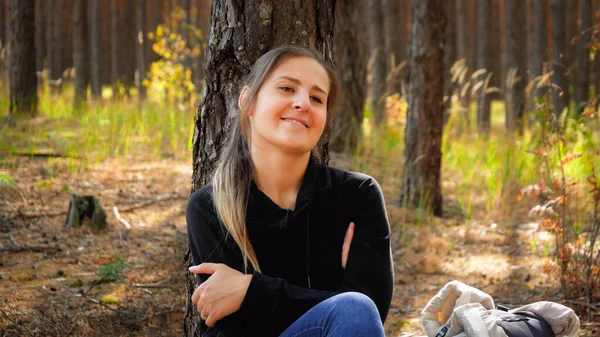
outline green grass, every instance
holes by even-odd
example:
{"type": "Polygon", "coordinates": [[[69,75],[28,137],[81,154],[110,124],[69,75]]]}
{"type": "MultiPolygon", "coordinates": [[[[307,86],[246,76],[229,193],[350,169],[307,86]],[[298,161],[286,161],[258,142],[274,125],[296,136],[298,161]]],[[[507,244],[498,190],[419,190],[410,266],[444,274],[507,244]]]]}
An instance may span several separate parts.
{"type": "MultiPolygon", "coordinates": [[[[70,163],[69,168],[74,170],[111,158],[127,161],[134,157],[142,157],[146,160],[161,160],[167,158],[183,159],[191,156],[189,144],[193,128],[194,108],[179,109],[150,100],[146,101],[139,111],[136,96],[113,101],[94,102],[90,100],[87,105],[80,114],[74,113],[72,104],[73,88],[65,84],[62,95],[53,96],[46,90],[40,94],[39,115],[33,120],[21,121],[16,129],[3,124],[0,128],[0,152],[11,153],[21,152],[32,153],[49,149],[69,158],[70,163]]],[[[7,108],[3,108],[0,113],[0,118],[8,118],[7,108]]],[[[0,109],[6,100],[0,98],[0,109]]]]}

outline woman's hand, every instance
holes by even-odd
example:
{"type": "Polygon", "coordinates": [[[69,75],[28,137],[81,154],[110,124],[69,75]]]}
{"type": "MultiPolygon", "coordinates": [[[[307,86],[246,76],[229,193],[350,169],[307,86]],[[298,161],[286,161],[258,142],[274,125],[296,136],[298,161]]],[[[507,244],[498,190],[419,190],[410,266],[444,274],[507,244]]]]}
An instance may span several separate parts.
{"type": "Polygon", "coordinates": [[[355,223],[351,222],[348,228],[344,238],[344,241],[342,249],[342,266],[345,270],[346,267],[348,256],[354,233],[354,229],[355,223]]]}
{"type": "Polygon", "coordinates": [[[210,274],[211,276],[196,289],[192,296],[192,301],[200,313],[201,317],[209,327],[214,327],[217,321],[239,310],[248,289],[252,275],[246,275],[224,264],[208,263],[204,263],[189,268],[190,272],[197,274],[210,274]]]}

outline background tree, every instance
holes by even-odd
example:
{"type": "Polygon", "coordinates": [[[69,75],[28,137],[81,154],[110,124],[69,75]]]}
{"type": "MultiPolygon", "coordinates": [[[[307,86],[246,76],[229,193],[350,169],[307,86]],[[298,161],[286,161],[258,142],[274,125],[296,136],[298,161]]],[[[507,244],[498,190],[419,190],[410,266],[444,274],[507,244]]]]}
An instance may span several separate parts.
{"type": "Polygon", "coordinates": [[[523,132],[523,118],[525,107],[525,89],[527,81],[527,60],[526,5],[525,1],[519,0],[505,0],[505,24],[507,32],[505,36],[506,42],[506,79],[505,83],[506,93],[505,97],[506,109],[506,130],[523,132]]]}
{"type": "Polygon", "coordinates": [[[574,98],[578,112],[582,112],[589,97],[590,73],[589,51],[588,44],[590,37],[590,31],[592,15],[591,11],[592,9],[591,0],[580,0],[580,24],[579,28],[580,34],[577,43],[576,50],[577,66],[576,81],[574,93],[574,98]]]}
{"type": "Polygon", "coordinates": [[[441,144],[443,128],[443,112],[444,78],[439,75],[444,73],[444,48],[445,40],[447,0],[422,0],[412,2],[412,17],[411,40],[409,52],[410,68],[410,80],[408,90],[408,107],[405,138],[404,163],[400,200],[401,206],[417,207],[424,205],[432,210],[435,215],[441,216],[443,211],[440,181],[441,163],[441,144]]]}
{"type": "Polygon", "coordinates": [[[146,70],[144,56],[145,25],[145,0],[137,0],[136,17],[136,47],[136,59],[137,63],[136,72],[136,85],[138,92],[138,99],[141,103],[145,98],[145,89],[143,85],[146,70]]]}
{"type": "Polygon", "coordinates": [[[565,38],[566,38],[566,47],[564,60],[565,64],[567,86],[564,90],[564,101],[568,104],[570,104],[572,95],[571,94],[571,87],[574,83],[575,61],[575,55],[576,45],[574,37],[578,35],[578,12],[579,0],[570,0],[566,2],[567,6],[566,21],[565,25],[567,30],[565,38]]]}
{"type": "MultiPolygon", "coordinates": [[[[326,60],[333,62],[334,14],[332,10],[335,6],[335,0],[313,0],[310,6],[303,3],[268,0],[262,1],[260,6],[251,6],[245,1],[227,3],[216,0],[212,4],[210,34],[206,56],[206,85],[195,123],[193,142],[193,162],[192,191],[197,190],[209,181],[231,126],[231,117],[237,110],[237,102],[242,78],[248,73],[251,66],[260,55],[278,45],[292,43],[312,46],[322,54],[326,60]],[[225,18],[241,25],[223,25],[220,18],[225,18]]],[[[184,336],[199,336],[201,331],[199,316],[191,301],[191,295],[196,287],[195,280],[190,273],[186,273],[187,296],[184,323],[184,336]]],[[[320,151],[326,163],[328,159],[328,143],[330,131],[325,130],[324,142],[319,144],[320,151]]],[[[186,264],[191,265],[191,256],[188,249],[186,256],[186,264]]]]}
{"type": "Polygon", "coordinates": [[[451,110],[452,98],[454,94],[455,87],[452,81],[452,74],[450,70],[456,59],[456,10],[455,1],[449,1],[446,26],[446,42],[444,45],[444,85],[445,99],[444,104],[445,116],[445,120],[447,120],[451,110]]]}
{"type": "Polygon", "coordinates": [[[94,99],[101,99],[101,89],[100,66],[100,19],[99,6],[100,0],[91,0],[91,34],[90,43],[91,49],[90,53],[91,77],[91,92],[94,99]]]}
{"type": "Polygon", "coordinates": [[[74,84],[75,88],[74,99],[74,111],[79,112],[81,108],[81,104],[87,99],[87,89],[89,82],[89,71],[90,67],[89,62],[89,49],[88,38],[89,34],[88,27],[88,0],[75,0],[74,11],[73,30],[74,34],[73,49],[73,56],[75,72],[75,79],[74,84]]]}
{"type": "Polygon", "coordinates": [[[47,65],[47,78],[51,84],[52,92],[57,92],[58,88],[54,83],[61,78],[60,72],[57,68],[57,56],[60,52],[59,48],[58,37],[56,33],[56,26],[55,22],[56,16],[55,12],[60,0],[48,0],[46,4],[47,13],[46,20],[46,51],[47,55],[46,59],[47,65]]]}
{"type": "Polygon", "coordinates": [[[118,56],[119,54],[118,52],[119,48],[118,44],[119,26],[119,11],[118,4],[117,0],[111,0],[110,4],[111,8],[111,30],[110,34],[111,40],[111,79],[113,96],[118,96],[118,84],[120,81],[120,75],[119,66],[120,60],[118,56]]]}
{"type": "Polygon", "coordinates": [[[553,94],[552,98],[554,106],[554,112],[558,117],[562,113],[566,102],[562,91],[568,91],[567,83],[565,74],[566,70],[565,65],[565,60],[564,56],[566,52],[566,26],[568,13],[566,13],[565,0],[552,0],[551,9],[552,7],[552,82],[558,86],[560,90],[552,89],[553,94]]]}
{"type": "MultiPolygon", "coordinates": [[[[384,31],[387,32],[384,37],[385,43],[385,48],[388,54],[387,58],[390,66],[389,72],[393,71],[392,66],[397,67],[407,58],[407,50],[409,42],[411,0],[397,1],[399,0],[383,0],[383,5],[384,31]],[[393,56],[394,61],[393,65],[390,61],[393,56]]],[[[394,74],[395,76],[389,84],[388,90],[390,94],[401,92],[402,88],[403,78],[400,74],[394,74]]],[[[360,2],[362,7],[364,2],[360,2]]],[[[344,6],[351,5],[345,3],[344,6]]],[[[352,21],[351,24],[358,21],[352,21]]]]}
{"type": "Polygon", "coordinates": [[[10,25],[11,27],[9,56],[8,54],[10,92],[9,115],[12,119],[22,115],[33,116],[37,114],[37,87],[36,64],[35,37],[35,0],[11,0],[11,6],[10,25]]]}
{"type": "MultiPolygon", "coordinates": [[[[45,54],[46,38],[44,34],[44,30],[40,28],[45,26],[46,14],[44,10],[44,4],[47,2],[43,0],[36,0],[35,5],[35,26],[37,27],[35,30],[35,36],[36,58],[36,70],[40,72],[44,70],[44,62],[45,54]]],[[[2,7],[0,4],[0,8],[2,7]]]]}
{"type": "Polygon", "coordinates": [[[341,105],[338,116],[334,121],[331,144],[334,151],[351,151],[355,150],[359,142],[362,132],[361,128],[364,115],[363,113],[367,91],[367,37],[364,33],[366,23],[364,19],[364,3],[360,1],[346,3],[342,6],[336,6],[335,45],[335,59],[344,97],[341,101],[341,105]]]}
{"type": "Polygon", "coordinates": [[[468,79],[472,70],[470,52],[472,42],[469,38],[469,31],[468,22],[469,24],[468,13],[465,2],[468,0],[456,0],[455,4],[456,6],[456,56],[458,60],[464,60],[464,69],[465,75],[463,80],[457,83],[461,102],[461,124],[466,126],[468,128],[470,125],[470,118],[469,109],[471,96],[468,89],[470,85],[468,79]]]}
{"type": "MultiPolygon", "coordinates": [[[[531,28],[532,29],[530,39],[531,46],[529,70],[533,81],[544,73],[544,64],[547,60],[547,29],[546,25],[547,19],[546,11],[547,7],[547,0],[530,0],[532,5],[531,28]]],[[[530,106],[529,111],[533,111],[535,108],[533,104],[533,98],[542,94],[541,89],[541,83],[535,82],[535,85],[531,86],[529,95],[530,97],[530,106]]]]}
{"type": "Polygon", "coordinates": [[[385,97],[387,72],[386,59],[388,54],[385,48],[385,39],[384,24],[382,6],[382,0],[369,0],[368,16],[369,22],[369,48],[371,52],[370,57],[372,58],[371,81],[371,110],[374,124],[378,126],[385,120],[385,97]]]}
{"type": "Polygon", "coordinates": [[[481,72],[477,79],[479,83],[479,88],[477,91],[477,122],[478,130],[483,133],[488,133],[490,126],[490,97],[486,94],[490,72],[489,54],[488,50],[489,40],[490,5],[488,0],[478,0],[478,6],[477,29],[477,58],[476,62],[477,71],[481,72]]]}

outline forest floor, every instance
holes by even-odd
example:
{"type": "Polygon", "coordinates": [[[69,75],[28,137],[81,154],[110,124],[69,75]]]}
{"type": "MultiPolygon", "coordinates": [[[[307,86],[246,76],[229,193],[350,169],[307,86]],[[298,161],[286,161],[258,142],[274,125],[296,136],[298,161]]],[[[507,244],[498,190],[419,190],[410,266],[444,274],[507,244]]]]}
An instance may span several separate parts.
{"type": "MultiPolygon", "coordinates": [[[[191,161],[170,160],[147,162],[142,158],[130,158],[129,164],[111,160],[88,166],[76,173],[71,170],[73,159],[37,157],[0,156],[2,171],[15,180],[12,186],[0,186],[0,336],[176,336],[182,334],[185,297],[183,256],[187,245],[185,210],[191,182],[191,161]],[[108,214],[108,227],[96,235],[86,225],[76,229],[64,229],[71,193],[95,196],[108,214]],[[119,263],[116,253],[124,260],[124,268],[115,283],[98,283],[96,273],[107,262],[119,263]],[[120,210],[120,216],[132,226],[129,230],[115,218],[113,206],[120,210]]],[[[388,206],[388,213],[393,231],[393,252],[395,263],[395,285],[393,302],[386,324],[388,336],[425,336],[419,313],[429,300],[449,281],[458,280],[487,292],[500,304],[514,307],[540,300],[560,301],[559,283],[542,270],[547,259],[530,247],[530,238],[535,235],[538,243],[552,238],[533,230],[534,226],[525,222],[466,220],[449,192],[445,197],[445,218],[431,218],[398,208],[398,190],[390,184],[382,184],[388,206]]],[[[600,336],[599,317],[582,318],[583,336],[600,336]]],[[[349,160],[333,153],[332,165],[349,169],[349,160]]],[[[451,185],[451,177],[444,177],[444,189],[451,185]]]]}

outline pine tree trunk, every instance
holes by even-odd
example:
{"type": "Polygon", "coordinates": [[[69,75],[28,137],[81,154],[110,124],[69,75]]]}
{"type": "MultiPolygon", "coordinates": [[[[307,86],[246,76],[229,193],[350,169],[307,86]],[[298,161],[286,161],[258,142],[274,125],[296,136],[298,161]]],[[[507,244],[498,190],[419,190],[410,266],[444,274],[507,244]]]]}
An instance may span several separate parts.
{"type": "Polygon", "coordinates": [[[441,216],[443,211],[440,181],[441,163],[441,144],[443,128],[443,114],[444,78],[439,75],[444,73],[444,50],[446,27],[446,0],[422,0],[413,2],[412,11],[412,18],[411,41],[409,52],[410,68],[410,81],[408,91],[408,104],[407,121],[405,137],[404,166],[400,199],[400,206],[418,207],[423,205],[437,216],[441,216]]]}
{"type": "Polygon", "coordinates": [[[47,64],[47,78],[50,84],[51,92],[55,92],[54,91],[55,86],[53,84],[58,78],[56,67],[56,50],[58,46],[55,44],[54,35],[54,31],[55,27],[54,22],[55,18],[54,11],[57,1],[55,0],[47,0],[46,7],[47,11],[46,20],[46,50],[47,56],[46,60],[47,64]]]}
{"type": "Polygon", "coordinates": [[[591,0],[581,0],[580,5],[580,12],[581,24],[579,28],[579,32],[588,31],[584,34],[580,35],[577,44],[576,56],[577,58],[577,67],[576,82],[574,96],[577,111],[581,114],[589,98],[590,72],[589,49],[587,45],[590,39],[590,31],[592,15],[591,10],[591,0]]]}
{"type": "MultiPolygon", "coordinates": [[[[492,74],[489,85],[491,87],[501,88],[503,86],[502,82],[503,78],[502,73],[502,57],[503,49],[500,30],[500,0],[487,0],[489,3],[489,14],[487,53],[487,57],[489,66],[489,70],[492,74]]],[[[502,99],[501,95],[497,92],[488,94],[490,102],[497,99],[502,99]]]]}
{"type": "MultiPolygon", "coordinates": [[[[0,24],[0,48],[2,48],[6,45],[7,41],[6,36],[6,24],[0,24]]],[[[6,18],[6,14],[4,1],[0,0],[0,19],[5,20],[6,18]]]]}
{"type": "Polygon", "coordinates": [[[136,17],[136,42],[137,40],[136,47],[137,62],[136,73],[136,86],[138,90],[138,102],[141,104],[145,99],[145,86],[144,88],[143,83],[145,76],[144,48],[145,38],[145,0],[137,0],[136,17]]]}
{"type": "MultiPolygon", "coordinates": [[[[206,56],[207,61],[205,94],[202,99],[196,118],[193,141],[193,162],[192,191],[196,190],[209,181],[231,126],[231,116],[235,113],[240,89],[240,82],[258,57],[277,45],[286,44],[310,45],[321,53],[328,62],[333,62],[333,44],[335,0],[315,0],[300,2],[280,2],[276,0],[263,0],[260,6],[251,6],[245,1],[224,2],[219,0],[214,0],[211,13],[211,29],[206,56]],[[223,25],[221,19],[226,17],[230,22],[241,24],[223,25]]],[[[196,286],[195,279],[186,271],[187,296],[184,323],[184,336],[200,336],[202,329],[199,316],[191,301],[191,296],[196,286]]],[[[326,131],[323,143],[319,144],[320,152],[327,163],[328,160],[328,147],[329,131],[326,131]]],[[[188,250],[185,257],[186,265],[191,265],[191,257],[188,250]]]]}
{"type": "Polygon", "coordinates": [[[136,53],[132,48],[136,48],[137,42],[135,15],[135,11],[136,3],[132,0],[125,2],[123,17],[128,19],[122,20],[122,33],[120,36],[120,46],[121,50],[132,50],[121,57],[122,63],[121,67],[122,71],[122,79],[124,87],[124,91],[125,95],[129,96],[131,88],[135,86],[136,53]]]}
{"type": "MultiPolygon", "coordinates": [[[[471,100],[470,89],[470,82],[469,80],[472,69],[469,65],[472,60],[469,50],[469,46],[472,45],[472,41],[469,37],[468,17],[465,2],[468,0],[456,0],[456,51],[458,60],[464,60],[465,74],[461,82],[460,78],[458,84],[458,92],[461,104],[461,120],[459,125],[464,126],[468,129],[470,126],[470,113],[469,109],[471,100]]],[[[452,1],[449,5],[455,5],[452,1]]]]}
{"type": "Polygon", "coordinates": [[[523,133],[523,118],[525,107],[525,89],[527,82],[527,46],[526,19],[526,3],[522,0],[505,0],[505,6],[506,46],[506,68],[505,75],[507,79],[505,84],[506,90],[505,100],[506,106],[506,129],[510,131],[516,131],[523,133]]]}
{"type": "Polygon", "coordinates": [[[10,48],[8,58],[10,103],[9,104],[9,115],[11,119],[21,116],[35,116],[37,113],[37,87],[36,64],[35,35],[35,0],[12,0],[11,7],[10,23],[11,27],[10,42],[9,40],[10,48]]]}
{"type": "Polygon", "coordinates": [[[46,52],[45,51],[46,42],[44,34],[44,30],[41,28],[46,26],[46,16],[44,10],[44,0],[36,0],[35,5],[36,28],[35,33],[36,60],[36,70],[40,72],[44,70],[44,60],[46,52]]]}
{"type": "Polygon", "coordinates": [[[75,85],[74,102],[74,111],[80,113],[82,104],[87,98],[87,88],[90,80],[89,70],[90,72],[89,55],[90,47],[88,43],[89,38],[88,23],[88,0],[75,0],[73,27],[73,34],[74,38],[73,43],[73,56],[75,71],[75,85]]]}
{"type": "MultiPolygon", "coordinates": [[[[411,9],[405,5],[409,1],[387,0],[383,0],[384,16],[384,31],[388,33],[385,34],[385,47],[388,52],[388,61],[393,55],[394,63],[389,62],[391,72],[393,67],[397,67],[402,62],[406,60],[406,52],[408,45],[408,37],[405,21],[407,15],[406,11],[411,9]]],[[[402,79],[398,73],[390,84],[390,94],[401,92],[401,87],[402,79]]],[[[363,5],[362,1],[360,4],[349,3],[343,5],[354,7],[363,5]]],[[[355,24],[351,21],[346,24],[352,25],[355,24]]],[[[364,20],[361,16],[365,15],[361,13],[360,18],[364,20]]],[[[338,6],[338,8],[344,6],[338,6]]]]}
{"type": "Polygon", "coordinates": [[[361,128],[364,115],[363,111],[367,92],[367,37],[365,33],[366,23],[363,16],[364,10],[363,1],[348,2],[343,6],[336,6],[335,49],[336,65],[341,82],[342,92],[344,96],[332,130],[332,150],[353,152],[359,143],[361,135],[361,128]]]}
{"type": "Polygon", "coordinates": [[[562,92],[568,90],[565,74],[566,70],[564,56],[566,52],[566,19],[567,15],[566,11],[565,0],[552,0],[552,39],[553,43],[552,52],[552,82],[558,86],[560,90],[553,89],[553,96],[554,112],[556,116],[560,116],[565,106],[565,98],[562,92]]]}
{"type": "MultiPolygon", "coordinates": [[[[544,64],[547,60],[546,56],[547,54],[547,45],[546,8],[547,4],[546,0],[532,0],[533,5],[532,26],[533,30],[532,41],[532,48],[530,72],[531,72],[533,79],[544,74],[544,64]]],[[[543,94],[537,82],[536,85],[532,87],[532,91],[530,94],[532,98],[543,94]]]]}
{"type": "Polygon", "coordinates": [[[569,105],[571,104],[572,94],[572,86],[574,85],[575,59],[576,44],[574,38],[579,34],[577,25],[578,17],[578,10],[579,0],[569,0],[567,3],[566,23],[565,23],[567,31],[566,34],[565,68],[567,74],[566,77],[566,87],[564,91],[564,101],[569,105]]]}
{"type": "Polygon", "coordinates": [[[489,54],[488,50],[489,46],[489,27],[490,9],[488,0],[479,0],[478,5],[477,32],[478,32],[477,45],[477,71],[484,69],[487,70],[481,74],[476,80],[481,83],[477,93],[477,123],[479,132],[486,134],[489,132],[490,126],[490,99],[486,93],[488,79],[490,71],[489,54]]]}
{"type": "Polygon", "coordinates": [[[99,4],[100,0],[91,0],[91,40],[90,38],[91,46],[90,54],[91,76],[91,92],[94,99],[100,99],[101,97],[100,61],[100,22],[99,4]]]}
{"type": "Polygon", "coordinates": [[[446,30],[446,42],[444,46],[444,90],[445,94],[444,109],[444,121],[447,122],[451,112],[452,104],[452,99],[455,90],[455,86],[452,82],[452,75],[451,71],[452,66],[457,59],[456,56],[456,33],[457,29],[456,24],[456,11],[455,0],[449,1],[448,7],[446,30]]]}
{"type": "Polygon", "coordinates": [[[119,31],[119,12],[117,0],[111,0],[110,4],[111,6],[111,73],[111,80],[112,86],[113,98],[119,97],[119,90],[118,85],[120,82],[119,60],[118,47],[119,39],[118,41],[119,31]]]}
{"type": "Polygon", "coordinates": [[[385,48],[384,29],[382,0],[369,0],[368,17],[370,55],[374,60],[372,64],[371,77],[371,109],[374,125],[379,127],[385,120],[385,98],[387,70],[387,60],[388,54],[385,48]]]}

